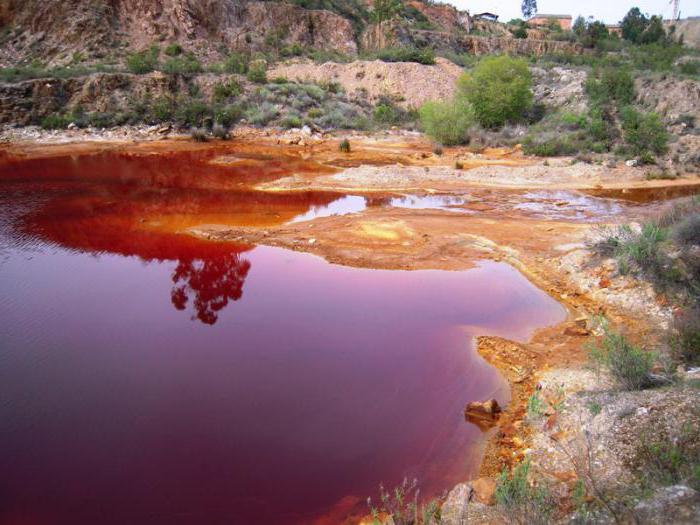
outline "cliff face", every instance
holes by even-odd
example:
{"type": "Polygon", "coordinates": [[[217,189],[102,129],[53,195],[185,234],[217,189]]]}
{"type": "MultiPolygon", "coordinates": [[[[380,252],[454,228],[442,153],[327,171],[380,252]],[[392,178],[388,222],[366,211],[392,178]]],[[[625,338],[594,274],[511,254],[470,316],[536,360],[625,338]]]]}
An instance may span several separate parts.
{"type": "Polygon", "coordinates": [[[583,53],[583,47],[579,44],[558,41],[544,40],[520,39],[502,36],[475,36],[459,32],[412,30],[403,25],[387,22],[380,24],[371,25],[361,35],[360,44],[363,49],[370,50],[376,50],[384,47],[402,45],[429,46],[439,49],[451,49],[458,52],[480,55],[499,53],[505,53],[515,55],[534,55],[539,56],[555,53],[567,53],[578,54],[583,53]]]}
{"type": "Polygon", "coordinates": [[[307,10],[289,3],[236,0],[0,0],[0,19],[5,31],[0,47],[0,60],[3,65],[12,65],[22,60],[37,58],[55,64],[68,64],[77,52],[85,57],[99,59],[119,54],[123,50],[142,49],[154,43],[177,43],[201,56],[213,54],[222,48],[256,49],[261,46],[268,34],[274,32],[284,44],[298,44],[348,53],[357,52],[353,29],[349,20],[337,14],[322,10],[307,10]]]}

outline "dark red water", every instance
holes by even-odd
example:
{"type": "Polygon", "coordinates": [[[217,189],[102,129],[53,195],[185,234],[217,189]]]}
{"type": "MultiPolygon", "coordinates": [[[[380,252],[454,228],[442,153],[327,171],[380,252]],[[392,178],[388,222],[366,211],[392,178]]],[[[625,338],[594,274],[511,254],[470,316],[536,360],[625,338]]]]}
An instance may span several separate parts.
{"type": "Polygon", "coordinates": [[[219,190],[189,187],[181,171],[206,169],[195,164],[171,174],[169,162],[108,156],[38,161],[0,168],[0,485],[0,524],[336,523],[364,509],[367,496],[375,496],[379,482],[392,487],[406,476],[418,478],[425,496],[438,494],[477,471],[485,435],[462,418],[464,403],[492,396],[506,403],[509,393],[500,376],[472,351],[471,336],[488,333],[525,340],[535,328],[562,320],[562,308],[506,264],[482,262],[469,271],[380,271],[333,266],[316,257],[277,249],[202,242],[172,232],[214,212],[222,222],[256,223],[260,217],[296,216],[337,197],[320,194],[267,197],[237,189],[234,174],[202,172],[201,178],[221,181],[219,190]]]}

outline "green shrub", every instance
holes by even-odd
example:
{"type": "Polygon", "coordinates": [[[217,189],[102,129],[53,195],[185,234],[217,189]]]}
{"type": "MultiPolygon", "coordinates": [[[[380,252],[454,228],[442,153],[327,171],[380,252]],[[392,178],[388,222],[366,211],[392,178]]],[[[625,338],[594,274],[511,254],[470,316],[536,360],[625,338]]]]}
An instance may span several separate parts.
{"type": "Polygon", "coordinates": [[[531,135],[527,135],[522,143],[524,153],[541,157],[551,157],[571,155],[577,153],[582,149],[581,144],[573,142],[569,136],[561,136],[550,138],[542,138],[531,135]]]}
{"type": "Polygon", "coordinates": [[[202,101],[197,99],[188,99],[179,101],[175,113],[175,118],[184,125],[188,125],[197,127],[202,126],[205,117],[209,115],[211,111],[208,105],[202,101]]]}
{"type": "Polygon", "coordinates": [[[179,74],[190,75],[198,73],[202,71],[201,63],[198,61],[194,55],[189,54],[170,58],[163,64],[163,72],[170,74],[179,74]]]}
{"type": "Polygon", "coordinates": [[[129,71],[136,74],[145,74],[154,71],[158,66],[159,50],[156,46],[152,46],[147,50],[127,55],[126,64],[129,71]]]}
{"type": "Polygon", "coordinates": [[[243,108],[239,105],[227,105],[229,106],[219,107],[214,110],[214,122],[219,123],[225,127],[230,128],[240,120],[243,115],[243,108]]]}
{"type": "Polygon", "coordinates": [[[267,81],[266,69],[266,65],[264,61],[258,60],[250,63],[248,68],[247,77],[249,81],[260,84],[265,84],[267,81]]]}
{"type": "Polygon", "coordinates": [[[41,120],[40,125],[43,129],[52,130],[60,129],[64,129],[72,122],[70,116],[62,114],[52,114],[45,117],[41,120]]]}
{"type": "Polygon", "coordinates": [[[686,52],[683,46],[675,44],[671,45],[655,43],[646,45],[630,46],[627,50],[632,62],[634,68],[640,70],[663,71],[671,71],[676,60],[686,52]]]}
{"type": "Polygon", "coordinates": [[[238,74],[246,74],[248,67],[248,60],[246,56],[240,53],[234,52],[228,56],[224,62],[223,67],[224,71],[229,73],[238,74]]]}
{"type": "Polygon", "coordinates": [[[167,56],[174,57],[181,55],[183,53],[183,49],[182,46],[176,43],[174,43],[167,46],[164,51],[167,56]]]}
{"type": "Polygon", "coordinates": [[[603,336],[599,344],[595,344],[590,347],[590,356],[597,365],[606,368],[617,383],[626,390],[639,390],[652,385],[651,372],[654,359],[654,354],[634,346],[626,337],[611,330],[606,322],[602,322],[603,336]]]}
{"type": "Polygon", "coordinates": [[[324,103],[322,109],[322,115],[314,120],[317,125],[325,129],[367,129],[369,126],[369,122],[363,114],[359,111],[357,107],[342,101],[336,100],[329,100],[324,103]]]}
{"type": "Polygon", "coordinates": [[[277,117],[279,112],[275,106],[267,102],[265,102],[256,107],[251,107],[245,112],[245,116],[249,123],[256,125],[266,125],[277,117]]]}
{"type": "Polygon", "coordinates": [[[191,138],[197,142],[206,142],[208,139],[208,137],[206,129],[197,127],[192,127],[190,130],[190,134],[191,138]]]}
{"type": "Polygon", "coordinates": [[[664,486],[680,484],[688,485],[696,490],[700,489],[700,427],[697,422],[697,413],[691,415],[691,419],[683,425],[669,437],[653,429],[644,429],[638,443],[633,460],[634,469],[643,487],[664,486]]]}
{"type": "Polygon", "coordinates": [[[383,124],[391,124],[395,123],[398,119],[398,113],[395,107],[392,105],[384,103],[381,103],[374,107],[373,113],[373,117],[374,121],[383,124]]]}
{"type": "Polygon", "coordinates": [[[435,63],[435,52],[430,48],[420,48],[419,47],[390,47],[381,49],[373,54],[374,58],[378,59],[385,62],[414,62],[426,65],[431,65],[435,63]]]}
{"type": "Polygon", "coordinates": [[[150,109],[150,113],[153,121],[158,122],[163,122],[171,120],[173,118],[175,111],[175,105],[173,99],[165,97],[158,97],[153,103],[150,109]]]}
{"type": "Polygon", "coordinates": [[[228,140],[230,137],[228,128],[223,125],[219,123],[215,123],[212,129],[212,135],[217,138],[221,140],[228,140]]]}
{"type": "Polygon", "coordinates": [[[641,113],[630,107],[626,107],[621,111],[622,121],[622,126],[624,133],[624,139],[626,143],[637,156],[647,152],[659,155],[667,152],[668,135],[664,125],[658,115],[654,113],[641,113]]]}
{"type": "Polygon", "coordinates": [[[284,46],[280,49],[280,56],[285,57],[302,56],[304,53],[304,49],[298,42],[293,44],[284,46]]]}
{"type": "Polygon", "coordinates": [[[510,522],[522,524],[548,524],[550,516],[554,507],[551,496],[545,488],[531,485],[528,479],[530,468],[529,460],[514,467],[510,476],[503,470],[498,481],[495,494],[496,504],[503,514],[507,515],[510,522]]]}
{"type": "Polygon", "coordinates": [[[221,102],[232,97],[239,96],[242,92],[242,87],[237,81],[232,79],[225,83],[218,83],[214,85],[213,92],[213,98],[215,102],[221,102]]]}
{"type": "Polygon", "coordinates": [[[673,238],[682,246],[686,246],[691,245],[700,246],[700,213],[696,212],[686,217],[673,226],[673,238]]]}
{"type": "Polygon", "coordinates": [[[292,128],[300,128],[302,125],[302,121],[300,115],[295,113],[289,113],[282,119],[281,123],[282,127],[289,129],[292,128]]]}
{"type": "Polygon", "coordinates": [[[692,307],[683,311],[674,318],[673,328],[669,340],[669,345],[672,351],[673,356],[678,360],[694,365],[700,364],[700,307],[692,307]]]}
{"type": "Polygon", "coordinates": [[[628,69],[620,67],[607,67],[603,69],[596,71],[588,77],[585,87],[587,93],[594,106],[604,106],[614,102],[619,107],[630,104],[635,99],[634,81],[631,74],[628,69]]]}
{"type": "Polygon", "coordinates": [[[419,113],[422,128],[431,138],[445,145],[465,144],[469,141],[468,132],[475,124],[474,110],[471,105],[462,101],[457,100],[450,102],[427,102],[420,108],[419,113]]]}
{"type": "Polygon", "coordinates": [[[344,153],[349,153],[351,152],[351,148],[350,143],[348,139],[343,139],[339,144],[339,151],[343,152],[344,153]]]}
{"type": "Polygon", "coordinates": [[[695,60],[693,61],[688,61],[684,62],[679,65],[679,69],[682,74],[694,76],[700,75],[700,61],[695,60]]]}
{"type": "Polygon", "coordinates": [[[494,128],[502,126],[507,122],[516,122],[522,120],[532,104],[531,76],[526,61],[505,56],[486,58],[480,61],[471,73],[465,73],[459,79],[457,85],[458,93],[457,97],[465,99],[471,103],[477,121],[486,128],[494,128]]]}

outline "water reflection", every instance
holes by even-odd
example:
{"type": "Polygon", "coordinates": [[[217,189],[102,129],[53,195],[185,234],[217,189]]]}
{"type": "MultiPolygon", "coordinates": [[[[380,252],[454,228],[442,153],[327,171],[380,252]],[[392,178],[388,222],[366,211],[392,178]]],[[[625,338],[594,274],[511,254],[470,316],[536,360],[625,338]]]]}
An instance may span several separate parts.
{"type": "Polygon", "coordinates": [[[250,269],[251,265],[249,261],[240,257],[238,253],[232,253],[206,259],[193,259],[179,260],[172,277],[174,286],[171,292],[171,300],[176,309],[185,310],[190,299],[196,315],[191,318],[198,319],[203,323],[211,325],[215,324],[218,319],[218,313],[228,305],[229,301],[237,301],[242,297],[244,281],[250,269]]]}
{"type": "Polygon", "coordinates": [[[339,198],[326,205],[316,206],[312,206],[307,212],[296,217],[291,222],[293,223],[307,221],[322,217],[337,216],[361,212],[366,209],[367,205],[366,198],[362,196],[348,195],[339,198]]]}

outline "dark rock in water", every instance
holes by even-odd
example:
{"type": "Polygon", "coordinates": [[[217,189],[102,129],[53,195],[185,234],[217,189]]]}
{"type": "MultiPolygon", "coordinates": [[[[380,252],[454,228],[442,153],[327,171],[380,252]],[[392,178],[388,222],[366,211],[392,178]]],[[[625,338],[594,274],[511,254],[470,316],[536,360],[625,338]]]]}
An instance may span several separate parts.
{"type": "Polygon", "coordinates": [[[464,414],[466,420],[478,426],[483,431],[488,429],[494,426],[502,410],[499,404],[494,398],[483,402],[470,402],[465,408],[464,414]]]}

